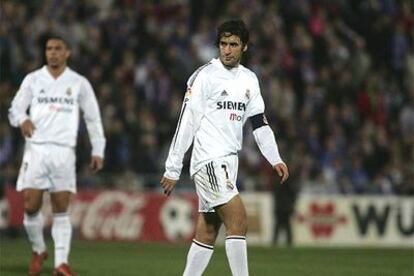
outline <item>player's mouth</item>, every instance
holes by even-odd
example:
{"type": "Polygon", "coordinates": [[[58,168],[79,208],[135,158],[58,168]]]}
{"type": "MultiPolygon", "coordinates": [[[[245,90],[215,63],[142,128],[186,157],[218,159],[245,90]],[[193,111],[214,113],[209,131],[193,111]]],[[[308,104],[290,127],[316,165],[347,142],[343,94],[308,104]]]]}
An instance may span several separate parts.
{"type": "Polygon", "coordinates": [[[223,63],[227,64],[225,65],[230,65],[234,63],[234,58],[232,57],[225,57],[223,61],[223,63]]]}

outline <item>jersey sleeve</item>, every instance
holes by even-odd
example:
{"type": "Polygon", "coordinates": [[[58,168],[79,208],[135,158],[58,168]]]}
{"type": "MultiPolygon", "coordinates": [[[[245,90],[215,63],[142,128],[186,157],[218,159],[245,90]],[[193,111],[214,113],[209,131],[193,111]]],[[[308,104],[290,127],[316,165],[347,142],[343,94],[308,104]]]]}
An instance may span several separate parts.
{"type": "Polygon", "coordinates": [[[189,79],[187,83],[187,91],[186,93],[187,103],[190,109],[198,113],[204,114],[207,100],[209,96],[209,88],[208,77],[206,73],[202,71],[198,72],[196,71],[189,79]]]}
{"type": "Polygon", "coordinates": [[[264,101],[261,94],[260,89],[259,83],[255,74],[253,80],[254,94],[251,100],[248,105],[247,112],[250,119],[252,123],[253,130],[253,134],[255,141],[259,148],[262,154],[271,165],[273,166],[280,163],[284,163],[279,153],[278,147],[274,133],[268,124],[266,117],[264,113],[265,109],[264,101]]]}
{"type": "Polygon", "coordinates": [[[248,118],[258,114],[264,113],[265,107],[263,99],[261,93],[259,83],[257,77],[253,74],[252,97],[248,103],[246,110],[247,119],[248,118]]]}
{"type": "Polygon", "coordinates": [[[170,146],[169,153],[165,165],[165,171],[164,176],[170,179],[177,180],[179,179],[183,165],[183,159],[185,154],[193,142],[195,134],[198,129],[205,112],[209,89],[207,75],[196,71],[190,78],[187,84],[187,91],[184,100],[174,136],[170,146]]]}
{"type": "Polygon", "coordinates": [[[11,125],[15,127],[19,127],[25,120],[29,118],[27,111],[30,105],[33,96],[33,92],[30,86],[32,79],[31,75],[27,75],[24,79],[12,102],[10,107],[8,113],[9,120],[11,125]]]}
{"type": "Polygon", "coordinates": [[[104,157],[104,153],[106,141],[104,135],[101,117],[97,100],[92,87],[90,83],[87,79],[83,78],[82,80],[80,92],[79,103],[80,107],[83,112],[83,116],[86,124],[89,136],[90,141],[92,146],[92,156],[97,156],[104,157]]]}
{"type": "Polygon", "coordinates": [[[253,134],[255,141],[259,148],[262,154],[271,165],[274,166],[280,163],[284,163],[280,155],[274,133],[273,132],[269,125],[266,124],[258,128],[253,131],[253,134]]]}

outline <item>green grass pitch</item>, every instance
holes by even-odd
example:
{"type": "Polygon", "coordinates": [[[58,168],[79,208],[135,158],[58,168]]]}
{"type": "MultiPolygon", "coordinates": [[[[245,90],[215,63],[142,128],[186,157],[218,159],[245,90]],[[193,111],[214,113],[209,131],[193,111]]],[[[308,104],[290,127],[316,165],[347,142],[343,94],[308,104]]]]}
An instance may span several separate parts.
{"type": "MultiPolygon", "coordinates": [[[[358,248],[301,248],[249,247],[249,255],[250,275],[301,276],[387,276],[397,276],[414,275],[414,249],[358,248]]],[[[183,269],[189,244],[170,244],[111,242],[93,242],[74,240],[70,259],[72,268],[80,275],[101,275],[116,276],[127,275],[160,276],[181,275],[183,269]]],[[[23,239],[0,239],[0,276],[27,275],[27,267],[30,256],[29,243],[23,239]]],[[[231,275],[227,262],[224,246],[217,246],[204,276],[210,276],[231,275]]],[[[51,275],[53,266],[53,254],[51,255],[45,264],[43,275],[51,275]]],[[[48,242],[49,253],[53,253],[52,242],[48,242]]]]}

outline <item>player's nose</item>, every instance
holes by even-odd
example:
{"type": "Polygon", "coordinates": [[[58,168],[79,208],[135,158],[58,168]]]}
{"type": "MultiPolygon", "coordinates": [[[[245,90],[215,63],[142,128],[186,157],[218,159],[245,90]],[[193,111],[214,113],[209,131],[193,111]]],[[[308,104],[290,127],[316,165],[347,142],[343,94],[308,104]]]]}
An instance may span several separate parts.
{"type": "Polygon", "coordinates": [[[229,45],[227,45],[223,47],[223,53],[227,55],[231,53],[231,50],[229,45]]]}

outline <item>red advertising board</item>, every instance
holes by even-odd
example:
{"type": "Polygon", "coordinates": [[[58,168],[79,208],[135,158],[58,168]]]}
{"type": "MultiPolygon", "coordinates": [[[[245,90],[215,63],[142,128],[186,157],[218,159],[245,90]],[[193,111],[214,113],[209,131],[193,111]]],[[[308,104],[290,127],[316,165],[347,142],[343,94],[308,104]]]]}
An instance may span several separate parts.
{"type": "MultiPolygon", "coordinates": [[[[166,241],[189,240],[193,237],[197,212],[197,196],[192,193],[178,194],[169,197],[155,193],[133,193],[121,191],[79,191],[73,199],[71,210],[71,217],[74,228],[78,229],[82,238],[92,240],[113,240],[136,241],[166,241]]],[[[18,227],[22,225],[23,213],[23,201],[21,195],[12,189],[7,189],[6,195],[9,205],[9,226],[18,227]]],[[[46,197],[43,210],[49,225],[51,221],[50,202],[46,197]]]]}

